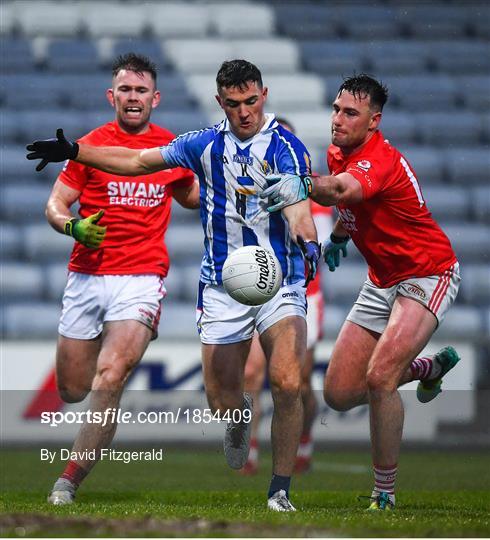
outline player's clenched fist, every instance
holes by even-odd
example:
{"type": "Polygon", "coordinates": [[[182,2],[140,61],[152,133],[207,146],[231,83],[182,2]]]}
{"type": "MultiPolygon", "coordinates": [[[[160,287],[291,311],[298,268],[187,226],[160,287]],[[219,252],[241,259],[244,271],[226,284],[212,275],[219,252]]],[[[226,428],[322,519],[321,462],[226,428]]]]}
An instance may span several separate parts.
{"type": "Polygon", "coordinates": [[[93,214],[84,219],[73,218],[67,221],[64,226],[64,233],[72,237],[76,240],[87,247],[95,249],[99,248],[105,237],[107,227],[97,225],[97,224],[104,214],[104,210],[100,210],[95,214],[93,214]]]}
{"type": "Polygon", "coordinates": [[[71,142],[66,139],[63,132],[63,129],[59,128],[56,132],[56,138],[35,141],[32,143],[26,146],[26,148],[29,152],[26,157],[29,160],[41,159],[41,161],[36,167],[36,171],[40,171],[50,162],[61,162],[70,159],[74,159],[78,156],[79,146],[76,142],[71,142]]]}

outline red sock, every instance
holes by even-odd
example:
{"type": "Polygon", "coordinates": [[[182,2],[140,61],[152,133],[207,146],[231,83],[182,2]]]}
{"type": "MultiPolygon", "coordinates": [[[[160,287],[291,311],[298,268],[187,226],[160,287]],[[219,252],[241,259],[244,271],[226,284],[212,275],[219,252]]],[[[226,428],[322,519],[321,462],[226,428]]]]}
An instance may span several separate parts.
{"type": "Polygon", "coordinates": [[[78,487],[79,485],[87,475],[89,472],[80,466],[75,462],[70,460],[61,476],[61,478],[68,480],[73,484],[78,487]]]}
{"type": "Polygon", "coordinates": [[[374,490],[378,492],[386,492],[389,494],[394,494],[394,489],[397,471],[397,464],[389,466],[382,466],[374,464],[373,468],[375,480],[375,485],[374,490]]]}
{"type": "Polygon", "coordinates": [[[312,442],[311,434],[309,433],[305,434],[302,434],[300,438],[300,445],[303,445],[308,444],[312,442]]]}
{"type": "Polygon", "coordinates": [[[412,380],[423,380],[428,378],[431,372],[433,365],[433,358],[429,357],[416,358],[410,365],[410,368],[412,376],[412,380]]]}

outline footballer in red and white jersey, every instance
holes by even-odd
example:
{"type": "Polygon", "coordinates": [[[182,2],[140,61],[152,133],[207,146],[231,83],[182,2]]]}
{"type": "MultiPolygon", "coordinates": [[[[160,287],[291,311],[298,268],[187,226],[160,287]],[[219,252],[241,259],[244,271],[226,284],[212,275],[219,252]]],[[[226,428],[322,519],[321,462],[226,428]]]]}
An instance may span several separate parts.
{"type": "Polygon", "coordinates": [[[344,228],[351,236],[355,244],[368,263],[370,280],[378,287],[386,288],[414,276],[440,275],[457,261],[449,240],[433,218],[426,205],[415,174],[405,157],[384,138],[381,132],[377,131],[366,144],[352,154],[345,156],[339,147],[330,144],[327,155],[328,166],[332,175],[347,172],[356,178],[362,186],[363,196],[362,204],[337,204],[339,217],[344,228]]]}
{"type": "MultiPolygon", "coordinates": [[[[99,275],[121,275],[156,274],[164,277],[168,274],[169,258],[164,239],[170,218],[173,186],[186,187],[192,185],[194,178],[193,173],[183,168],[176,168],[136,177],[124,177],[106,173],[69,160],[58,178],[65,185],[82,192],[79,199],[81,217],[85,218],[103,208],[105,212],[98,225],[107,226],[107,233],[101,249],[93,250],[75,242],[68,267],[70,271],[99,275]]],[[[94,130],[81,138],[80,142],[101,146],[119,146],[133,148],[150,148],[168,144],[175,136],[169,131],[150,123],[146,132],[138,135],[129,134],[121,130],[114,120],[94,130]]]]}
{"type": "MultiPolygon", "coordinates": [[[[317,231],[318,241],[321,242],[327,240],[332,230],[333,211],[331,207],[326,207],[321,205],[310,199],[311,211],[317,231]]],[[[321,268],[319,264],[315,278],[309,283],[306,292],[308,297],[321,291],[320,274],[321,268]]]]}

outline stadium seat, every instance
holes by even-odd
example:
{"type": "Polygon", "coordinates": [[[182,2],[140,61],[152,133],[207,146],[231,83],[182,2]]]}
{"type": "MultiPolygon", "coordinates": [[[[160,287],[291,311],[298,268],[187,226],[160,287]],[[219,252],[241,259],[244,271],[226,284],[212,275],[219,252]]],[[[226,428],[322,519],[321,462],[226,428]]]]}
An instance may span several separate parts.
{"type": "Polygon", "coordinates": [[[16,262],[2,262],[0,274],[0,286],[2,293],[2,301],[10,300],[23,301],[27,301],[40,299],[43,295],[44,279],[43,273],[40,266],[26,263],[16,262]]]}
{"type": "Polygon", "coordinates": [[[332,6],[330,20],[330,24],[335,23],[340,29],[342,35],[350,38],[369,41],[383,39],[398,39],[401,35],[401,31],[398,13],[396,9],[388,5],[379,6],[379,5],[363,3],[343,3],[332,6]]]}
{"type": "Polygon", "coordinates": [[[455,83],[458,90],[458,99],[462,102],[469,108],[477,112],[484,110],[490,110],[490,75],[476,75],[474,76],[465,76],[455,77],[455,83]]]}
{"type": "Polygon", "coordinates": [[[446,180],[445,170],[443,157],[440,152],[430,147],[414,146],[406,146],[402,145],[397,148],[401,151],[410,164],[423,190],[425,186],[439,183],[446,180]]]}
{"type": "Polygon", "coordinates": [[[404,112],[391,112],[384,115],[380,124],[380,128],[384,136],[396,147],[403,145],[413,144],[417,142],[417,128],[414,116],[404,112]]]}
{"type": "Polygon", "coordinates": [[[431,3],[423,3],[411,2],[399,7],[398,15],[401,23],[404,24],[409,34],[415,38],[420,39],[457,39],[465,36],[467,30],[465,17],[462,17],[462,10],[457,6],[448,6],[442,3],[433,2],[431,3]]]}
{"type": "Polygon", "coordinates": [[[179,224],[188,224],[192,223],[197,224],[199,227],[201,222],[200,223],[199,211],[190,209],[184,208],[174,200],[172,203],[172,211],[171,215],[172,223],[179,224]]]}
{"type": "MultiPolygon", "coordinates": [[[[26,184],[17,180],[16,183],[3,185],[0,189],[0,212],[3,219],[18,223],[19,217],[19,213],[21,213],[23,222],[32,222],[45,220],[44,210],[51,190],[51,186],[39,184],[26,184]]],[[[28,164],[32,167],[32,162],[28,164]]]]}
{"type": "MultiPolygon", "coordinates": [[[[394,40],[388,40],[370,41],[364,44],[363,47],[369,66],[370,71],[374,75],[382,78],[397,75],[420,75],[427,71],[429,64],[429,59],[426,44],[416,41],[392,39],[394,40]]],[[[390,87],[391,79],[387,79],[383,81],[390,87]]]]}
{"type": "Polygon", "coordinates": [[[17,259],[20,253],[19,236],[18,226],[1,221],[0,224],[0,241],[1,245],[0,256],[0,261],[8,261],[17,259]]]}
{"type": "Polygon", "coordinates": [[[160,75],[165,76],[165,71],[169,66],[169,60],[164,56],[161,42],[154,39],[122,38],[113,43],[112,53],[114,57],[132,52],[146,56],[153,62],[156,64],[160,75]]]}
{"type": "Polygon", "coordinates": [[[182,286],[181,291],[182,299],[190,303],[191,305],[196,303],[197,299],[199,278],[200,278],[200,264],[188,265],[190,264],[185,264],[179,267],[179,271],[181,278],[181,282],[182,286]]]}
{"type": "Polygon", "coordinates": [[[204,242],[202,228],[196,224],[184,224],[180,225],[171,223],[166,236],[166,241],[170,259],[175,264],[200,264],[204,251],[204,242]]]}
{"type": "Polygon", "coordinates": [[[164,42],[164,49],[165,53],[175,66],[183,73],[196,74],[213,74],[215,77],[217,71],[224,60],[234,57],[232,46],[229,41],[214,39],[202,39],[204,40],[190,39],[188,40],[181,39],[177,40],[168,40],[164,42]]]}
{"type": "Polygon", "coordinates": [[[487,12],[484,16],[473,21],[472,25],[474,32],[478,38],[484,39],[486,40],[490,40],[490,16],[487,12]]]}
{"type": "Polygon", "coordinates": [[[80,74],[74,73],[60,74],[55,77],[53,82],[58,83],[58,88],[52,91],[59,93],[61,101],[68,107],[78,111],[74,114],[80,117],[78,110],[83,111],[82,118],[82,123],[87,124],[83,119],[85,115],[94,111],[105,110],[113,118],[113,110],[107,99],[106,94],[107,89],[112,86],[111,74],[108,69],[105,73],[84,73],[80,74]]]}
{"type": "Polygon", "coordinates": [[[443,222],[442,227],[445,232],[451,241],[454,250],[461,263],[474,262],[486,260],[487,266],[490,260],[490,226],[476,223],[444,224],[443,222]]]}
{"type": "Polygon", "coordinates": [[[28,260],[34,262],[36,261],[54,263],[52,262],[68,262],[69,256],[73,247],[73,239],[65,235],[56,232],[46,223],[41,223],[23,226],[19,231],[19,242],[22,242],[22,248],[24,257],[28,260]]]}
{"type": "Polygon", "coordinates": [[[429,209],[437,221],[454,222],[469,221],[470,213],[470,203],[468,190],[461,188],[452,186],[436,187],[431,186],[429,187],[423,187],[423,195],[429,209]]]}
{"type": "Polygon", "coordinates": [[[167,294],[164,300],[164,308],[166,303],[170,302],[172,303],[180,300],[181,293],[183,286],[182,280],[181,269],[178,265],[171,264],[169,272],[164,281],[164,285],[167,292],[167,294]]]}
{"type": "Polygon", "coordinates": [[[4,40],[4,37],[14,33],[17,25],[15,4],[12,2],[6,2],[4,1],[1,6],[1,14],[0,35],[4,40]]]}
{"type": "Polygon", "coordinates": [[[328,305],[332,304],[342,304],[349,305],[353,304],[357,297],[361,288],[367,277],[367,265],[364,263],[350,263],[348,258],[340,261],[341,266],[334,272],[330,272],[325,264],[321,266],[321,277],[322,287],[328,305]]]}
{"type": "Polygon", "coordinates": [[[197,333],[195,317],[195,304],[187,303],[168,302],[163,304],[159,327],[159,335],[161,339],[196,339],[198,335],[197,333]]]}
{"type": "Polygon", "coordinates": [[[34,72],[29,73],[15,74],[6,74],[3,78],[0,90],[1,100],[2,105],[6,110],[2,112],[2,122],[5,115],[12,114],[16,115],[18,110],[29,110],[33,111],[48,108],[55,109],[63,105],[63,82],[52,76],[34,72]]]}
{"type": "Polygon", "coordinates": [[[338,74],[339,82],[337,86],[341,83],[342,77],[351,75],[355,72],[362,71],[366,66],[365,53],[363,49],[358,43],[350,41],[304,41],[299,43],[303,65],[309,70],[324,75],[338,74]]]}
{"type": "Polygon", "coordinates": [[[487,74],[490,70],[490,48],[487,41],[451,41],[435,42],[428,44],[429,53],[437,69],[442,72],[455,75],[468,74],[487,74]]]}
{"type": "Polygon", "coordinates": [[[451,182],[465,186],[470,185],[488,185],[490,166],[490,154],[487,147],[475,148],[458,148],[444,151],[443,155],[446,166],[447,176],[451,182]]]}
{"type": "MultiPolygon", "coordinates": [[[[268,38],[270,39],[244,40],[231,41],[234,58],[244,58],[258,66],[261,71],[265,80],[271,74],[293,73],[299,69],[300,65],[300,53],[297,45],[292,39],[286,39],[268,38]]],[[[223,60],[230,59],[223,56],[223,60]]]]}
{"type": "Polygon", "coordinates": [[[5,304],[2,309],[4,332],[4,337],[8,339],[51,339],[56,337],[61,309],[57,303],[39,302],[27,302],[23,303],[13,303],[5,304]]]}
{"type": "Polygon", "coordinates": [[[477,188],[472,188],[470,195],[472,203],[473,213],[477,220],[484,222],[490,223],[490,186],[486,185],[485,187],[477,188]]]}
{"type": "MultiPolygon", "coordinates": [[[[330,129],[331,123],[331,119],[329,111],[325,110],[320,110],[315,112],[301,112],[285,111],[284,113],[295,128],[298,137],[308,148],[311,146],[322,146],[326,149],[331,139],[331,133],[330,129]]],[[[277,112],[278,115],[283,112],[279,109],[277,112]]]]}
{"type": "Polygon", "coordinates": [[[453,78],[445,75],[432,75],[422,76],[409,76],[391,77],[385,81],[387,83],[390,96],[390,103],[393,98],[399,106],[404,109],[411,112],[440,111],[448,111],[456,107],[457,104],[458,88],[453,78]]]}
{"type": "Polygon", "coordinates": [[[420,112],[413,115],[418,134],[424,144],[445,147],[452,144],[455,148],[478,145],[482,138],[482,131],[479,125],[480,118],[477,114],[469,112],[458,111],[450,114],[439,112],[420,112]]]}
{"type": "Polygon", "coordinates": [[[65,135],[72,140],[80,137],[86,133],[87,129],[86,119],[84,115],[69,114],[65,111],[59,110],[51,110],[47,109],[36,111],[34,115],[32,112],[22,111],[18,113],[19,131],[24,141],[29,142],[39,139],[43,139],[55,136],[56,129],[60,127],[64,128],[65,135]]]}
{"type": "Polygon", "coordinates": [[[323,323],[323,330],[324,338],[332,340],[336,339],[349,312],[351,307],[350,305],[334,305],[327,305],[323,323]]]}
{"type": "MultiPolygon", "coordinates": [[[[46,173],[37,173],[35,170],[35,163],[31,162],[26,159],[26,152],[24,146],[12,146],[2,146],[1,150],[0,173],[4,186],[10,184],[19,185],[19,182],[23,182],[38,181],[46,177],[46,173]]],[[[6,203],[3,200],[2,207],[6,203]]]]}
{"type": "Polygon", "coordinates": [[[268,6],[264,4],[255,5],[247,3],[243,4],[230,4],[223,8],[223,4],[207,5],[210,19],[211,30],[217,33],[221,37],[230,39],[243,38],[258,38],[262,37],[267,38],[274,34],[275,28],[275,24],[274,11],[268,6]]]}
{"type": "Polygon", "coordinates": [[[67,264],[63,262],[63,263],[50,264],[44,268],[44,275],[47,299],[61,303],[64,289],[66,285],[68,274],[67,264]]]}
{"type": "Polygon", "coordinates": [[[297,39],[335,39],[339,34],[338,29],[331,19],[332,11],[327,5],[318,5],[310,3],[297,3],[289,4],[286,2],[275,6],[276,23],[279,33],[297,39]]]}
{"type": "Polygon", "coordinates": [[[481,306],[490,304],[490,264],[480,264],[478,265],[465,265],[462,269],[461,295],[468,304],[481,306]]]}
{"type": "Polygon", "coordinates": [[[456,304],[448,311],[443,323],[436,331],[433,339],[450,340],[449,343],[453,342],[458,339],[469,341],[474,341],[480,338],[482,334],[482,317],[479,309],[467,306],[463,306],[456,304]]]}
{"type": "Polygon", "coordinates": [[[97,38],[140,36],[147,27],[147,11],[143,6],[129,3],[111,2],[96,2],[81,3],[80,9],[83,22],[89,34],[93,37],[97,38]]]}
{"type": "Polygon", "coordinates": [[[82,20],[80,8],[81,3],[78,2],[30,1],[27,7],[26,2],[16,2],[14,9],[15,13],[15,17],[23,34],[30,37],[42,36],[51,37],[73,37],[80,33],[82,29],[82,20]]]}
{"type": "Polygon", "coordinates": [[[210,25],[210,11],[205,5],[181,3],[166,2],[164,3],[149,3],[147,6],[150,28],[154,35],[162,39],[197,39],[205,37],[208,34],[210,25]]]}
{"type": "Polygon", "coordinates": [[[152,122],[165,128],[177,135],[191,131],[202,129],[209,126],[210,124],[207,117],[199,111],[188,110],[178,111],[159,111],[157,108],[152,115],[152,122]]]}
{"type": "Polygon", "coordinates": [[[65,73],[96,72],[99,68],[101,64],[96,43],[91,40],[86,40],[58,39],[50,42],[48,46],[46,58],[47,66],[50,71],[54,73],[65,73]]]}
{"type": "Polygon", "coordinates": [[[36,60],[30,40],[19,38],[2,37],[2,42],[0,54],[2,73],[7,75],[11,73],[28,72],[32,71],[36,66],[36,60]]]}

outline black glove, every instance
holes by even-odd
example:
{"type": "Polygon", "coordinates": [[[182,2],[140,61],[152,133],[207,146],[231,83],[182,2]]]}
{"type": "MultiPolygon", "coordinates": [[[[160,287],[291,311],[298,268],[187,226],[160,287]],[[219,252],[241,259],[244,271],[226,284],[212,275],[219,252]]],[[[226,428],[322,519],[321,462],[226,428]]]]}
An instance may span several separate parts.
{"type": "Polygon", "coordinates": [[[321,254],[320,246],[317,242],[313,241],[309,241],[305,242],[301,235],[297,235],[297,241],[298,245],[302,251],[303,257],[307,267],[307,273],[304,287],[307,287],[310,282],[314,279],[317,271],[318,264],[321,254]]]}
{"type": "Polygon", "coordinates": [[[58,128],[56,132],[56,138],[36,141],[26,146],[26,149],[30,152],[25,156],[29,160],[41,159],[41,161],[36,167],[36,171],[40,171],[50,162],[61,162],[70,159],[74,159],[77,157],[79,150],[79,145],[75,142],[71,142],[66,139],[63,132],[63,129],[58,128]]]}

